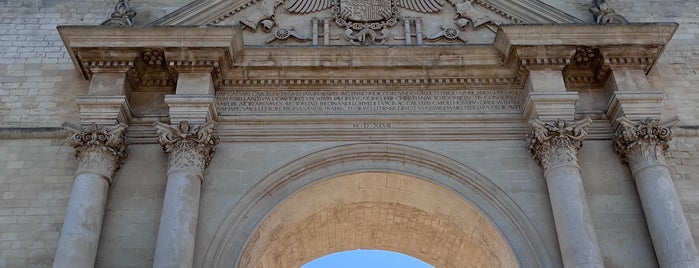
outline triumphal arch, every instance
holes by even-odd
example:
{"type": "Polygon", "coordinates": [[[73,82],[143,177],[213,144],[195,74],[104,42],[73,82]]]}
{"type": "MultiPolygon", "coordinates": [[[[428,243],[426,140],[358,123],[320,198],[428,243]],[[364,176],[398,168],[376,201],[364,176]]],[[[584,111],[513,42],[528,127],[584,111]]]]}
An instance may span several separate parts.
{"type": "Polygon", "coordinates": [[[671,23],[630,24],[603,1],[593,1],[590,9],[597,23],[587,24],[538,0],[244,0],[238,1],[198,0],[144,27],[129,27],[134,11],[121,0],[110,20],[99,26],[60,26],[58,30],[78,73],[91,82],[88,94],[76,96],[81,121],[65,125],[80,160],[53,267],[90,267],[107,259],[105,251],[126,252],[109,246],[140,236],[155,247],[143,257],[157,267],[297,267],[323,255],[357,248],[392,250],[410,255],[440,267],[699,267],[698,253],[664,159],[674,124],[662,115],[664,94],[650,87],[647,78],[678,26],[671,23]],[[162,208],[130,203],[129,195],[146,187],[162,187],[162,208]],[[133,213],[149,214],[157,229],[122,230],[133,213]],[[104,213],[106,206],[117,211],[122,205],[124,214],[104,213]]]}

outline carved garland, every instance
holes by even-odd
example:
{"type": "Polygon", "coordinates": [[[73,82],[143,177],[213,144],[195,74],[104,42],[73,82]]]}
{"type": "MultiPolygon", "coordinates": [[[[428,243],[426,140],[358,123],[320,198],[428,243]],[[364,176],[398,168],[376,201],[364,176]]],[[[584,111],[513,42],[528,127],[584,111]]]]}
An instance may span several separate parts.
{"type": "Polygon", "coordinates": [[[120,167],[127,154],[126,149],[127,144],[124,138],[123,131],[128,125],[120,124],[109,128],[101,127],[94,123],[89,127],[83,129],[78,126],[65,122],[62,126],[71,133],[68,137],[68,144],[74,148],[76,152],[76,157],[79,162],[77,173],[86,172],[95,172],[102,175],[111,183],[110,179],[114,171],[120,167]]]}
{"type": "Polygon", "coordinates": [[[219,143],[220,139],[212,134],[217,123],[213,122],[208,122],[197,127],[194,127],[186,121],[181,121],[178,125],[174,126],[155,121],[154,125],[159,135],[159,142],[168,156],[168,173],[181,169],[193,171],[202,179],[203,171],[208,165],[213,156],[215,151],[215,146],[219,143]]]}
{"type": "Polygon", "coordinates": [[[582,143],[587,134],[587,127],[592,121],[588,118],[573,123],[572,124],[560,119],[553,123],[545,123],[537,119],[530,121],[531,129],[531,133],[525,137],[528,143],[528,148],[531,156],[538,164],[546,170],[555,167],[563,165],[573,165],[577,166],[577,153],[582,146],[582,143]]]}
{"type": "Polygon", "coordinates": [[[614,150],[620,155],[622,162],[628,163],[631,167],[633,172],[637,171],[647,164],[653,164],[666,165],[664,155],[668,148],[672,137],[672,129],[674,122],[662,124],[655,120],[649,118],[636,122],[632,121],[625,117],[622,117],[617,120],[620,124],[621,128],[614,136],[614,150]]]}

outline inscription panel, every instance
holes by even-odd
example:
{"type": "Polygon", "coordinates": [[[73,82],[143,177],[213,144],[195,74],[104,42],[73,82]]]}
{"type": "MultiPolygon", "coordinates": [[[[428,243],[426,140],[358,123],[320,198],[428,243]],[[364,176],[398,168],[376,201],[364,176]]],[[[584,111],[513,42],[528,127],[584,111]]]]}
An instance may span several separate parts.
{"type": "Polygon", "coordinates": [[[219,114],[224,115],[237,115],[324,114],[335,114],[339,115],[356,114],[442,114],[465,113],[503,113],[520,112],[522,108],[522,94],[521,90],[413,90],[391,91],[220,91],[216,93],[216,103],[219,114]]]}

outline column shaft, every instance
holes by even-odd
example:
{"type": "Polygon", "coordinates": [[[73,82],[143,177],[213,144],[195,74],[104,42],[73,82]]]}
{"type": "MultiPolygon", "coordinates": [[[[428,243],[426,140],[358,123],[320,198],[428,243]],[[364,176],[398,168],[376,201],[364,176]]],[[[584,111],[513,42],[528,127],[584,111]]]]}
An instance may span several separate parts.
{"type": "Polygon", "coordinates": [[[620,155],[623,161],[628,163],[635,181],[653,244],[660,267],[665,268],[680,268],[699,267],[699,256],[677,194],[672,183],[671,175],[665,161],[664,154],[672,137],[672,123],[662,124],[650,118],[638,122],[622,117],[618,119],[620,129],[615,135],[614,149],[620,155]]]}
{"type": "Polygon", "coordinates": [[[157,247],[155,252],[154,267],[191,267],[193,263],[195,238],[198,213],[200,192],[201,184],[200,180],[196,175],[186,171],[176,171],[169,174],[166,189],[157,242],[157,247]]]}
{"type": "Polygon", "coordinates": [[[197,127],[193,127],[186,121],[181,121],[176,127],[158,122],[154,124],[159,134],[159,141],[168,156],[168,178],[160,222],[153,266],[157,268],[172,267],[192,267],[194,258],[194,249],[196,238],[196,232],[201,184],[204,178],[203,172],[213,156],[218,138],[212,135],[215,126],[215,122],[208,122],[197,127]]]}
{"type": "Polygon", "coordinates": [[[592,122],[589,118],[571,124],[562,119],[552,123],[545,123],[536,119],[531,121],[532,131],[527,137],[530,153],[537,162],[543,169],[549,193],[553,215],[564,267],[605,267],[596,237],[587,202],[577,158],[577,154],[587,133],[587,126],[592,122]]]}
{"type": "Polygon", "coordinates": [[[62,268],[90,268],[94,266],[108,191],[108,183],[101,175],[85,173],[76,176],[69,201],[65,219],[62,229],[54,262],[53,267],[62,268]]]}
{"type": "Polygon", "coordinates": [[[111,177],[126,156],[126,144],[122,133],[126,125],[120,124],[110,128],[102,128],[95,124],[85,129],[67,123],[62,124],[71,134],[68,139],[69,143],[75,148],[78,161],[78,166],[62,230],[54,260],[53,267],[60,268],[86,268],[94,266],[106,203],[109,185],[111,181],[111,177]]]}
{"type": "Polygon", "coordinates": [[[697,259],[697,250],[695,245],[678,197],[673,185],[669,171],[665,166],[656,165],[640,169],[634,176],[649,230],[660,266],[677,268],[692,267],[699,267],[699,259],[697,259]]]}
{"type": "Polygon", "coordinates": [[[602,260],[601,253],[599,249],[587,202],[580,172],[576,166],[561,166],[548,169],[545,173],[557,233],[563,261],[565,267],[604,267],[602,260]]]}

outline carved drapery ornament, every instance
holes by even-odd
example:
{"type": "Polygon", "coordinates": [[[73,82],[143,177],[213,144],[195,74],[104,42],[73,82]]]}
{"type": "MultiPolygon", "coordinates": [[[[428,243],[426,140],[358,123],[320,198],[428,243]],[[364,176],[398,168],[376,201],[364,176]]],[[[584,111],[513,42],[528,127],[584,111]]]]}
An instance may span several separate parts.
{"type": "Polygon", "coordinates": [[[635,122],[625,117],[622,117],[617,120],[620,124],[621,128],[614,134],[614,150],[620,155],[622,162],[628,163],[633,173],[645,167],[656,165],[666,165],[664,154],[667,150],[672,137],[672,129],[675,121],[664,123],[648,118],[639,122],[635,122]]]}
{"type": "Polygon", "coordinates": [[[593,0],[589,9],[589,11],[593,16],[597,24],[627,24],[628,22],[625,17],[619,14],[615,13],[614,9],[610,7],[606,0],[593,0]]]}
{"type": "Polygon", "coordinates": [[[75,149],[78,162],[78,168],[76,174],[85,173],[95,173],[100,175],[111,184],[111,177],[114,171],[118,169],[122,164],[127,154],[126,147],[126,143],[123,132],[127,125],[123,124],[119,124],[108,128],[99,126],[93,123],[90,127],[84,128],[66,122],[62,125],[70,134],[68,137],[68,144],[75,149]]]}
{"type": "Polygon", "coordinates": [[[588,118],[573,123],[572,124],[560,119],[552,123],[545,123],[537,119],[530,121],[531,129],[531,133],[525,137],[528,143],[528,147],[531,157],[545,170],[558,166],[569,165],[578,166],[577,161],[577,154],[587,134],[587,127],[592,121],[588,118]]]}
{"type": "Polygon", "coordinates": [[[179,124],[174,126],[158,122],[154,124],[159,136],[159,142],[168,156],[168,173],[178,170],[186,170],[194,172],[201,180],[203,177],[203,171],[208,165],[214,154],[216,145],[219,143],[219,138],[212,134],[217,123],[211,121],[203,124],[197,127],[192,126],[188,121],[181,121],[179,124]]]}

